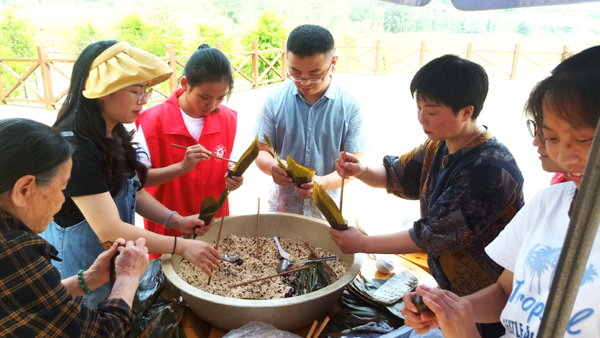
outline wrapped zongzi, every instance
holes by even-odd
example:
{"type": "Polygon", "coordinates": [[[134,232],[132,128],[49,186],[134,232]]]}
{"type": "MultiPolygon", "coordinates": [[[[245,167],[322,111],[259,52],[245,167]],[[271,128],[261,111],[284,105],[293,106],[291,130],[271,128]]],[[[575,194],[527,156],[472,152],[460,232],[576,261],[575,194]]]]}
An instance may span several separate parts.
{"type": "Polygon", "coordinates": [[[321,212],[325,217],[328,222],[334,229],[339,230],[348,230],[348,226],[335,202],[329,195],[326,190],[316,183],[315,182],[313,190],[313,199],[316,205],[321,212]]]}

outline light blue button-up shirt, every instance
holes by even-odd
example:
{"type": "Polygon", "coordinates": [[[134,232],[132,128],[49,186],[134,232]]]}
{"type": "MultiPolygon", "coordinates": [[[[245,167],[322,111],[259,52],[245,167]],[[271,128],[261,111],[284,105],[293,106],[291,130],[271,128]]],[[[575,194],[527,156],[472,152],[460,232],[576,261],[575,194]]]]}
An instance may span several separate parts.
{"type": "MultiPolygon", "coordinates": [[[[339,87],[332,78],[332,82],[321,99],[311,106],[302,96],[292,81],[286,81],[266,97],[259,113],[252,133],[253,137],[258,135],[261,142],[266,143],[263,133],[270,138],[278,155],[284,161],[288,154],[299,164],[316,170],[316,175],[323,176],[335,171],[335,162],[346,143],[348,152],[353,153],[367,151],[366,133],[363,124],[363,115],[360,104],[352,95],[339,87]]],[[[283,186],[273,183],[269,203],[270,211],[288,212],[324,218],[312,199],[302,199],[296,194],[294,186],[283,186]]],[[[327,191],[339,206],[340,189],[327,191]]]]}

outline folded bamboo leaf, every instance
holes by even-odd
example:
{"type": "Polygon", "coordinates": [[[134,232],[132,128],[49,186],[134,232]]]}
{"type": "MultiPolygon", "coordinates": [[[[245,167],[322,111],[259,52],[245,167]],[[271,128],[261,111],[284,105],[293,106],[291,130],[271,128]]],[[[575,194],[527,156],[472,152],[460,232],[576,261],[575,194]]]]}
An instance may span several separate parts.
{"type": "Polygon", "coordinates": [[[186,307],[174,304],[169,304],[163,308],[156,315],[152,321],[140,336],[140,338],[154,338],[169,337],[176,331],[183,316],[185,308],[186,307]]]}
{"type": "Polygon", "coordinates": [[[316,172],[314,169],[307,168],[300,165],[295,162],[288,154],[287,159],[287,164],[289,168],[285,166],[275,151],[272,143],[268,136],[265,133],[264,136],[265,140],[269,149],[278,162],[280,168],[286,171],[288,177],[292,178],[295,186],[299,187],[303,184],[311,182],[316,172]]]}
{"type": "Polygon", "coordinates": [[[313,199],[316,205],[321,212],[325,217],[330,225],[337,230],[347,230],[348,228],[347,223],[344,219],[336,204],[326,191],[326,190],[316,183],[315,184],[313,190],[313,199]]]}
{"type": "Polygon", "coordinates": [[[273,156],[275,157],[278,162],[279,165],[282,169],[287,171],[288,170],[286,166],[282,163],[279,157],[276,152],[275,153],[274,147],[269,137],[265,134],[263,134],[268,147],[273,156]]]}
{"type": "Polygon", "coordinates": [[[300,187],[303,184],[311,182],[316,172],[316,170],[304,167],[296,163],[288,154],[287,157],[287,162],[289,169],[285,170],[289,173],[288,174],[293,180],[296,186],[300,187]]]}
{"type": "MultiPolygon", "coordinates": [[[[332,315],[330,320],[322,332],[331,337],[335,338],[352,335],[348,333],[340,334],[338,333],[349,327],[355,327],[372,322],[380,322],[384,320],[393,328],[396,329],[403,325],[404,321],[384,308],[377,306],[372,306],[364,302],[345,290],[342,295],[341,300],[341,304],[342,310],[332,315]]],[[[357,333],[362,332],[359,330],[353,330],[357,333]]]]}
{"type": "Polygon", "coordinates": [[[229,189],[225,188],[216,201],[212,196],[208,196],[201,204],[201,208],[199,218],[203,220],[205,224],[209,224],[218,211],[219,211],[224,204],[227,199],[229,193],[229,189]]]}
{"type": "Polygon", "coordinates": [[[236,176],[238,177],[242,176],[247,169],[257,157],[259,153],[259,143],[258,136],[256,136],[250,147],[246,150],[238,161],[235,165],[233,169],[228,171],[228,177],[236,176]]]}

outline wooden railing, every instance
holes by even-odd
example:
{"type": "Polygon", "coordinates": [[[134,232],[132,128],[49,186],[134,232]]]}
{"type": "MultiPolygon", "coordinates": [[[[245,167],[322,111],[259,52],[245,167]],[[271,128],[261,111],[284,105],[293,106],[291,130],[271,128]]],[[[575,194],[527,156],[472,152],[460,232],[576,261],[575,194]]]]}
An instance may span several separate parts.
{"type": "MultiPolygon", "coordinates": [[[[12,102],[42,104],[48,110],[54,110],[64,103],[60,102],[68,92],[72,67],[77,59],[67,59],[49,58],[47,48],[43,46],[37,46],[38,58],[0,58],[0,67],[6,71],[10,76],[17,80],[5,91],[2,77],[0,74],[0,105],[12,102]],[[32,64],[25,73],[20,75],[10,67],[10,63],[28,63],[32,64]],[[34,94],[36,98],[24,97],[15,97],[15,92],[20,86],[24,86],[28,91],[34,94]],[[61,86],[61,81],[63,89],[58,95],[54,96],[55,89],[61,86]],[[60,74],[59,79],[53,78],[60,74]],[[32,80],[32,73],[36,78],[32,80]]],[[[235,82],[235,88],[250,87],[255,90],[261,85],[286,80],[286,60],[284,56],[287,41],[283,40],[280,49],[258,50],[258,42],[253,42],[251,51],[228,52],[224,53],[230,59],[235,82]],[[264,70],[259,74],[261,64],[264,64],[264,70]],[[250,63],[250,71],[243,68],[250,63]],[[266,78],[268,74],[275,74],[270,78],[266,78]]],[[[166,45],[167,57],[161,58],[173,69],[173,74],[166,85],[158,85],[153,87],[155,94],[149,104],[161,102],[170,96],[176,89],[186,61],[190,56],[178,56],[173,45],[166,45]]],[[[215,44],[215,48],[222,49],[222,44],[215,44]]]]}
{"type": "Polygon", "coordinates": [[[336,54],[339,58],[337,63],[336,72],[340,73],[386,75],[397,73],[415,73],[429,61],[444,54],[454,54],[480,64],[487,70],[490,76],[504,76],[512,80],[521,76],[545,76],[549,74],[551,69],[548,64],[552,63],[556,64],[575,53],[569,51],[569,46],[563,46],[561,51],[552,52],[522,51],[520,45],[516,44],[514,50],[484,50],[474,49],[473,43],[468,43],[465,49],[437,49],[427,48],[426,42],[421,42],[419,47],[410,48],[402,47],[382,47],[382,41],[377,39],[374,46],[349,46],[339,45],[336,39],[336,54]],[[532,70],[542,70],[536,74],[532,74],[532,70]]]}
{"type": "MultiPolygon", "coordinates": [[[[473,43],[469,43],[466,49],[429,49],[424,41],[412,48],[388,46],[390,41],[383,41],[387,45],[382,48],[382,40],[376,40],[374,46],[345,46],[336,44],[336,53],[339,57],[336,69],[337,73],[349,73],[372,74],[376,76],[407,73],[413,74],[431,60],[444,54],[454,54],[481,64],[487,71],[490,76],[503,76],[513,80],[518,77],[529,76],[546,76],[554,65],[575,53],[569,51],[569,46],[562,46],[562,52],[523,51],[518,43],[513,50],[485,50],[475,49],[473,43]]],[[[37,49],[38,58],[0,58],[0,67],[17,80],[6,91],[0,74],[0,105],[12,102],[42,104],[49,110],[55,110],[67,94],[72,66],[76,60],[72,59],[49,58],[46,47],[40,45],[37,49]],[[11,68],[10,63],[32,64],[23,74],[19,74],[11,68]],[[24,88],[25,97],[15,97],[15,92],[20,86],[24,88]],[[29,99],[27,90],[37,97],[29,99]],[[58,95],[54,96],[54,91],[61,91],[58,95]]],[[[281,49],[259,50],[257,42],[253,42],[250,51],[225,52],[230,60],[236,88],[250,87],[255,90],[261,85],[285,80],[287,72],[286,59],[286,41],[281,41],[281,49]],[[263,72],[259,72],[261,64],[265,66],[263,72]],[[269,73],[271,78],[265,78],[269,73]]],[[[162,58],[174,71],[167,84],[162,84],[154,87],[155,94],[149,104],[165,101],[176,89],[186,61],[191,56],[178,56],[173,45],[166,45],[166,57],[162,58]]],[[[222,49],[221,44],[216,43],[215,48],[222,49]]]]}

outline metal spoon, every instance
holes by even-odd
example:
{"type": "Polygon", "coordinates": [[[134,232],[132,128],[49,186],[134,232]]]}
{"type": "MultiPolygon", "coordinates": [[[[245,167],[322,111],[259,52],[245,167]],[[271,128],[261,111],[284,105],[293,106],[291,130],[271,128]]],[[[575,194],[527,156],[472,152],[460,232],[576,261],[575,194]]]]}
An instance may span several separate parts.
{"type": "Polygon", "coordinates": [[[326,257],[314,259],[312,260],[298,261],[296,262],[290,261],[286,258],[282,258],[277,268],[277,272],[280,273],[287,270],[287,268],[291,265],[307,263],[316,262],[328,261],[335,260],[337,256],[329,256],[331,257],[326,257]]]}
{"type": "Polygon", "coordinates": [[[274,238],[276,242],[277,246],[281,256],[282,257],[285,259],[289,260],[290,256],[290,254],[285,251],[284,251],[279,242],[276,236],[274,238]]]}
{"type": "Polygon", "coordinates": [[[235,251],[230,251],[227,253],[222,257],[220,259],[224,261],[232,263],[236,263],[240,258],[240,253],[235,251]]]}

